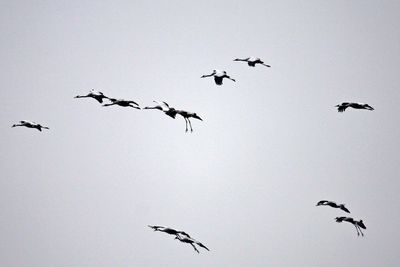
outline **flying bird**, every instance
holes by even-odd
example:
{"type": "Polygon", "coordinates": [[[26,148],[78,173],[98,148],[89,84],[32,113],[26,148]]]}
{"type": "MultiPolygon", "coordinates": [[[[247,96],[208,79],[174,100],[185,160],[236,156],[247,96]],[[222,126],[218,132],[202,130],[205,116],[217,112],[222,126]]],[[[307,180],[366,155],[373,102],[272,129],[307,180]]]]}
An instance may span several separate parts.
{"type": "Polygon", "coordinates": [[[182,110],[173,110],[175,111],[171,111],[171,113],[175,113],[180,115],[185,119],[186,127],[186,133],[188,130],[188,122],[192,133],[193,131],[193,129],[191,123],[190,118],[194,118],[203,121],[196,113],[194,113],[182,110]]]}
{"type": "Polygon", "coordinates": [[[22,126],[30,128],[34,128],[40,131],[42,131],[42,129],[49,129],[48,127],[44,126],[41,125],[37,123],[24,120],[22,120],[18,123],[20,124],[13,124],[12,127],[15,127],[22,126]]]}
{"type": "Polygon", "coordinates": [[[195,244],[209,251],[209,249],[204,245],[198,241],[192,238],[188,237],[183,237],[179,235],[178,234],[175,238],[184,243],[187,243],[191,245],[198,254],[199,252],[199,251],[194,244],[195,244]]]}
{"type": "Polygon", "coordinates": [[[234,61],[243,61],[248,63],[248,66],[253,67],[255,67],[256,64],[260,64],[265,66],[267,67],[271,67],[271,66],[264,63],[260,58],[253,57],[249,57],[247,58],[242,59],[238,58],[234,59],[234,61]]]}
{"type": "Polygon", "coordinates": [[[218,85],[222,85],[223,83],[223,78],[226,78],[231,80],[235,82],[237,80],[230,78],[232,77],[228,76],[226,71],[213,70],[213,72],[211,74],[207,75],[202,75],[200,78],[212,77],[213,75],[216,84],[218,85]]]}
{"type": "Polygon", "coordinates": [[[361,232],[361,235],[364,236],[363,231],[362,233],[361,228],[364,229],[366,229],[366,227],[362,220],[357,221],[350,217],[337,217],[335,218],[336,222],[340,223],[344,221],[348,222],[354,225],[356,229],[358,237],[359,236],[361,232]]]}
{"type": "Polygon", "coordinates": [[[374,110],[374,108],[367,104],[361,103],[356,103],[344,102],[340,104],[335,106],[336,107],[338,108],[338,112],[343,112],[349,107],[356,109],[363,109],[370,110],[370,111],[374,110]]]}
{"type": "Polygon", "coordinates": [[[346,208],[344,204],[338,204],[332,201],[322,200],[320,201],[316,204],[316,206],[325,205],[335,208],[337,208],[341,209],[346,212],[349,213],[351,212],[346,208]]]}
{"type": "Polygon", "coordinates": [[[88,97],[92,98],[96,100],[100,103],[103,103],[103,98],[109,98],[102,93],[102,92],[91,89],[89,93],[86,95],[78,95],[73,98],[88,98],[88,97]]]}
{"type": "Polygon", "coordinates": [[[136,109],[140,109],[139,104],[138,105],[135,101],[129,100],[119,99],[111,98],[107,98],[112,102],[108,104],[104,104],[103,106],[119,105],[119,106],[126,107],[131,107],[136,109]]]}
{"type": "Polygon", "coordinates": [[[146,109],[157,109],[163,112],[167,115],[175,119],[176,114],[175,109],[170,107],[167,102],[162,101],[164,102],[152,101],[157,104],[154,106],[147,106],[143,108],[146,109]]]}
{"type": "Polygon", "coordinates": [[[158,226],[153,226],[149,225],[147,226],[151,228],[155,231],[158,231],[167,233],[168,234],[177,236],[179,235],[183,235],[189,238],[191,237],[186,233],[183,231],[179,231],[168,227],[158,226]]]}

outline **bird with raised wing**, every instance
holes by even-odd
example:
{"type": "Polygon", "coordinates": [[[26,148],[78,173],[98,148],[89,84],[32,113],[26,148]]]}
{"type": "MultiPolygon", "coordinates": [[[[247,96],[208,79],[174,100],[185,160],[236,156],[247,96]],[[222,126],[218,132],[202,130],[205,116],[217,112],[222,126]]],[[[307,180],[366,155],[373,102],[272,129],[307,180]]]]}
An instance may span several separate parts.
{"type": "Polygon", "coordinates": [[[73,98],[92,98],[96,100],[100,103],[103,103],[103,98],[109,98],[102,93],[102,92],[92,89],[91,89],[89,93],[86,95],[78,95],[73,98]]]}
{"type": "Polygon", "coordinates": [[[367,104],[363,103],[348,102],[344,102],[340,104],[335,106],[336,107],[338,108],[338,112],[343,112],[348,108],[350,107],[354,109],[361,109],[370,110],[370,111],[374,110],[374,108],[367,104]]]}
{"type": "Polygon", "coordinates": [[[195,244],[209,251],[209,249],[204,245],[198,241],[192,238],[188,237],[183,237],[179,235],[178,234],[175,238],[184,243],[187,243],[191,245],[198,254],[199,252],[199,251],[194,244],[195,244]]]}
{"type": "Polygon", "coordinates": [[[37,123],[24,120],[22,120],[18,123],[20,124],[13,124],[12,127],[16,127],[21,126],[30,128],[34,128],[40,131],[42,131],[42,129],[49,129],[49,127],[43,126],[37,123]]]}
{"type": "Polygon", "coordinates": [[[167,115],[175,119],[176,114],[175,109],[170,107],[169,104],[163,101],[164,102],[152,101],[157,104],[154,106],[147,106],[143,108],[146,109],[157,109],[163,112],[167,115]]]}
{"type": "Polygon", "coordinates": [[[226,78],[231,80],[235,82],[236,80],[227,75],[227,72],[225,71],[213,70],[213,72],[211,74],[207,75],[203,75],[199,78],[214,77],[214,80],[217,85],[222,85],[223,83],[223,79],[226,78]]]}
{"type": "Polygon", "coordinates": [[[346,208],[344,204],[338,204],[332,201],[324,200],[319,201],[316,205],[317,206],[325,205],[328,206],[335,208],[338,208],[348,213],[350,213],[350,211],[346,208]]]}
{"type": "Polygon", "coordinates": [[[108,104],[104,104],[103,106],[119,105],[119,106],[126,107],[131,107],[136,109],[140,109],[139,104],[138,105],[135,101],[129,100],[119,99],[111,98],[107,98],[112,102],[108,104]]]}
{"type": "Polygon", "coordinates": [[[254,57],[249,57],[247,58],[242,59],[238,58],[234,59],[234,61],[240,61],[247,62],[248,66],[253,67],[257,64],[263,65],[267,67],[271,67],[271,66],[264,63],[260,58],[254,57]]]}
{"type": "Polygon", "coordinates": [[[336,222],[340,223],[344,221],[348,222],[354,225],[356,229],[358,237],[359,236],[361,232],[361,235],[364,236],[363,231],[362,233],[361,228],[364,229],[366,229],[366,227],[362,220],[357,221],[350,217],[337,217],[335,218],[336,222]]]}

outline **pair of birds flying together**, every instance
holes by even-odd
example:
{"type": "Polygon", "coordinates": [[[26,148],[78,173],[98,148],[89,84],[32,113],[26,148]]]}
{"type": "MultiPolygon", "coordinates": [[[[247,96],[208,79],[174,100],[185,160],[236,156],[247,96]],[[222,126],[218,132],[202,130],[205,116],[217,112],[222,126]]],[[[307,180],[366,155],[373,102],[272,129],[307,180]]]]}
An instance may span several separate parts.
{"type": "MultiPolygon", "coordinates": [[[[234,82],[236,82],[237,81],[229,76],[226,71],[223,71],[215,70],[215,68],[211,74],[203,75],[199,78],[214,77],[214,80],[217,85],[222,85],[223,83],[223,79],[226,78],[233,81],[234,82]]],[[[234,59],[234,61],[243,61],[248,63],[248,66],[253,67],[255,67],[257,63],[258,64],[263,65],[267,67],[271,67],[271,66],[264,63],[260,58],[253,57],[249,57],[247,58],[242,59],[238,58],[234,59]]]]}
{"type": "MultiPolygon", "coordinates": [[[[360,220],[358,221],[350,217],[346,217],[342,216],[344,217],[337,217],[335,218],[336,222],[340,223],[344,221],[352,224],[355,226],[357,233],[358,237],[361,233],[362,236],[364,236],[363,231],[362,233],[361,229],[366,229],[366,227],[362,220],[360,220]]],[[[350,211],[346,208],[344,204],[337,204],[336,202],[325,200],[320,200],[316,205],[316,206],[320,206],[324,205],[325,206],[329,206],[334,208],[338,208],[348,213],[350,213],[350,211]]]]}
{"type": "MultiPolygon", "coordinates": [[[[152,101],[156,103],[156,105],[151,107],[146,107],[143,109],[157,109],[163,111],[167,115],[174,119],[175,119],[176,115],[180,115],[184,118],[186,125],[186,132],[188,132],[188,124],[192,133],[193,131],[192,125],[190,119],[191,118],[197,119],[202,121],[202,118],[195,113],[183,110],[179,110],[169,106],[166,102],[162,102],[152,101]]],[[[106,104],[102,105],[104,106],[118,105],[124,107],[130,107],[140,109],[139,104],[134,101],[130,100],[119,99],[111,98],[106,96],[101,92],[93,89],[86,95],[78,95],[74,98],[92,98],[96,100],[100,103],[103,103],[103,99],[107,99],[111,101],[111,103],[106,104]]]]}
{"type": "Polygon", "coordinates": [[[140,109],[139,104],[134,101],[130,100],[120,99],[111,98],[104,95],[102,92],[93,89],[86,95],[78,95],[74,97],[77,98],[92,98],[96,100],[100,103],[103,103],[103,99],[107,99],[111,102],[107,104],[103,104],[103,106],[120,105],[118,106],[127,107],[131,107],[136,109],[140,109]]]}
{"type": "Polygon", "coordinates": [[[209,251],[209,249],[204,245],[200,242],[192,238],[190,235],[183,231],[179,231],[168,227],[147,225],[149,227],[155,231],[163,232],[176,237],[173,239],[176,239],[184,243],[190,244],[197,253],[199,253],[199,251],[195,245],[196,245],[205,249],[209,251]]]}

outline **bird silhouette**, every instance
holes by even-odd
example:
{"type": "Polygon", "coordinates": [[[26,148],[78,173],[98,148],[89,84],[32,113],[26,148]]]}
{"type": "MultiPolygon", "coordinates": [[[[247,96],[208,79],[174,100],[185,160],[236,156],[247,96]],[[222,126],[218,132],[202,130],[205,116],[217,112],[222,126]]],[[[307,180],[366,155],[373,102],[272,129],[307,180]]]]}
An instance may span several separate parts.
{"type": "Polygon", "coordinates": [[[155,109],[159,110],[163,112],[167,115],[175,119],[176,114],[175,109],[170,107],[169,104],[163,101],[164,102],[152,101],[157,104],[154,106],[147,106],[143,108],[146,109],[155,109]]]}
{"type": "Polygon", "coordinates": [[[188,124],[189,124],[191,132],[193,132],[193,129],[191,123],[190,118],[194,118],[203,121],[196,113],[189,112],[184,110],[172,110],[169,112],[174,113],[181,115],[185,120],[186,126],[186,132],[188,132],[188,124]]]}
{"type": "Polygon", "coordinates": [[[343,112],[349,107],[356,109],[361,109],[370,110],[370,111],[374,110],[374,108],[367,104],[361,103],[357,103],[351,102],[353,103],[348,102],[344,102],[340,104],[335,106],[336,107],[338,108],[338,112],[343,112]]]}
{"type": "Polygon", "coordinates": [[[354,225],[356,229],[358,237],[359,236],[361,232],[361,235],[364,236],[363,231],[362,233],[361,228],[364,229],[366,229],[366,227],[362,220],[357,221],[350,217],[337,217],[335,218],[336,222],[340,223],[344,221],[348,222],[354,225]]]}
{"type": "Polygon", "coordinates": [[[48,127],[44,126],[41,125],[37,123],[24,120],[22,120],[18,123],[20,124],[13,124],[12,127],[16,127],[21,126],[30,128],[34,128],[40,131],[42,131],[42,129],[49,129],[48,127]]]}
{"type": "Polygon", "coordinates": [[[140,109],[139,104],[138,105],[135,101],[129,100],[119,99],[111,98],[107,98],[112,102],[108,104],[104,104],[103,106],[119,105],[119,106],[126,107],[131,107],[136,109],[140,109]]]}
{"type": "Polygon", "coordinates": [[[158,231],[167,233],[168,234],[177,236],[179,235],[183,235],[189,238],[191,237],[187,234],[187,233],[183,231],[179,231],[168,227],[160,226],[155,226],[149,225],[147,226],[151,228],[155,231],[158,231]]]}
{"type": "Polygon", "coordinates": [[[256,64],[260,64],[265,66],[267,67],[271,67],[271,66],[264,63],[260,58],[253,57],[249,57],[247,58],[242,59],[238,58],[234,59],[234,61],[243,61],[248,63],[248,66],[253,67],[255,67],[256,64]]]}
{"type": "Polygon", "coordinates": [[[344,204],[338,204],[332,201],[324,200],[319,201],[316,205],[317,206],[326,205],[334,208],[338,208],[343,210],[344,211],[348,213],[350,213],[350,211],[346,208],[344,204]]]}
{"type": "Polygon", "coordinates": [[[73,98],[92,98],[96,100],[100,103],[103,103],[103,98],[109,98],[102,93],[102,92],[91,89],[89,93],[86,95],[78,95],[73,98]]]}
{"type": "Polygon", "coordinates": [[[231,80],[235,82],[237,80],[230,78],[232,77],[228,76],[226,71],[213,70],[213,72],[211,74],[207,75],[203,75],[199,78],[214,77],[214,80],[217,85],[222,85],[223,83],[223,79],[226,78],[231,80]]]}
{"type": "Polygon", "coordinates": [[[195,244],[209,251],[209,249],[204,245],[198,241],[192,238],[188,237],[183,237],[179,235],[178,234],[175,238],[184,243],[187,243],[191,245],[198,254],[199,252],[199,251],[194,244],[195,244]]]}

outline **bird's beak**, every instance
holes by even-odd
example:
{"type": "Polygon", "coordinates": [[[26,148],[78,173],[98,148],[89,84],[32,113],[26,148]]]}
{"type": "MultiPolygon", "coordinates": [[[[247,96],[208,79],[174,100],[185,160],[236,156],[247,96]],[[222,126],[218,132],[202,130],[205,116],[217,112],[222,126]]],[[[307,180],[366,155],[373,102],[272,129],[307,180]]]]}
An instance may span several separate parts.
{"type": "Polygon", "coordinates": [[[16,127],[15,123],[14,125],[10,126],[12,127],[16,127]]]}
{"type": "Polygon", "coordinates": [[[198,116],[194,116],[194,118],[198,119],[202,121],[204,121],[198,116]]]}

